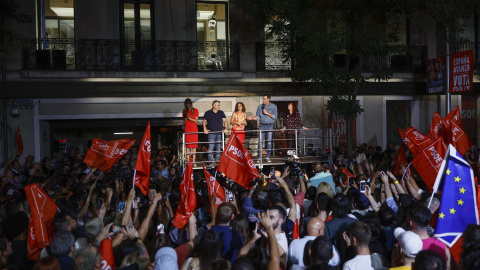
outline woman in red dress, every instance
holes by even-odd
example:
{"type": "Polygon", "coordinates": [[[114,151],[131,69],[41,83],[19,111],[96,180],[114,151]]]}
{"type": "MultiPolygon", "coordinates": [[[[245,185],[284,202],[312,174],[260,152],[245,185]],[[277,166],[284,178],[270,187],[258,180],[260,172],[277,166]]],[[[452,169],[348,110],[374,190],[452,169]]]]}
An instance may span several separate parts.
{"type": "Polygon", "coordinates": [[[245,130],[245,125],[247,124],[246,119],[245,107],[243,103],[241,102],[237,102],[235,106],[235,110],[233,114],[232,115],[230,123],[232,126],[232,135],[235,134],[241,139],[242,143],[246,142],[245,141],[245,133],[244,128],[245,130]]]}
{"type": "MultiPolygon", "coordinates": [[[[197,124],[199,113],[197,109],[193,108],[192,102],[190,98],[187,98],[184,103],[185,108],[182,112],[183,118],[185,125],[185,133],[198,132],[198,128],[197,124]]],[[[192,161],[194,164],[195,160],[196,148],[198,148],[198,133],[193,134],[186,134],[185,136],[186,150],[187,160],[191,160],[189,156],[192,156],[192,161]]]]}

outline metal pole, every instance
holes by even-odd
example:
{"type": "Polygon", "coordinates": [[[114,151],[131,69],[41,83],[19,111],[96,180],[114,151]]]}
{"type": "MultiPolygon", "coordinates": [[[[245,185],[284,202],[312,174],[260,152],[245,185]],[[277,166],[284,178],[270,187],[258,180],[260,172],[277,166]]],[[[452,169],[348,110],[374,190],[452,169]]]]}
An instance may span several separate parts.
{"type": "Polygon", "coordinates": [[[294,131],[295,131],[295,155],[298,155],[298,136],[296,128],[294,131]]]}
{"type": "Polygon", "coordinates": [[[449,91],[450,81],[450,55],[449,36],[449,31],[447,26],[446,33],[446,37],[447,35],[446,42],[446,69],[444,75],[445,76],[446,74],[446,83],[445,87],[446,99],[446,111],[445,115],[447,115],[451,110],[451,96],[449,91]]]}
{"type": "Polygon", "coordinates": [[[183,134],[182,132],[182,150],[183,152],[182,157],[183,155],[182,162],[182,167],[185,168],[186,152],[185,137],[186,137],[184,132],[183,134]]]}
{"type": "Polygon", "coordinates": [[[259,130],[259,140],[258,138],[259,144],[259,165],[260,169],[263,169],[263,147],[262,136],[262,132],[263,131],[259,130]]]}

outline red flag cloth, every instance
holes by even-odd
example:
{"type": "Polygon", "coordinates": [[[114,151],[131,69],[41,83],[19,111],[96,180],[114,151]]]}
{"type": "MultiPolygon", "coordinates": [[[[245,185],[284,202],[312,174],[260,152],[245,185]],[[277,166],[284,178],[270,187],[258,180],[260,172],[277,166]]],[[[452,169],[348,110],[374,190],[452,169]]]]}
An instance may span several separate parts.
{"type": "Polygon", "coordinates": [[[425,183],[429,188],[431,192],[437,176],[437,175],[447,151],[446,147],[441,136],[438,139],[427,147],[418,155],[412,160],[412,164],[415,168],[425,183]]]}
{"type": "Polygon", "coordinates": [[[439,137],[441,136],[446,144],[449,144],[450,140],[450,137],[449,126],[440,115],[438,112],[435,112],[433,117],[432,120],[428,136],[432,141],[434,141],[439,137]]]}
{"type": "Polygon", "coordinates": [[[20,156],[22,154],[24,149],[23,148],[23,143],[19,127],[17,127],[16,137],[17,147],[17,152],[20,156]]]}
{"type": "Polygon", "coordinates": [[[421,152],[421,151],[409,138],[402,129],[398,128],[400,136],[402,137],[402,139],[406,145],[412,153],[415,156],[421,152]]]}
{"type": "Polygon", "coordinates": [[[448,126],[450,123],[450,121],[455,123],[456,124],[462,129],[463,129],[463,125],[462,123],[460,111],[458,106],[456,106],[444,119],[448,126]]]}
{"type": "Polygon", "coordinates": [[[427,136],[422,133],[416,129],[412,127],[410,127],[405,130],[405,135],[411,140],[414,145],[416,145],[419,150],[422,151],[428,146],[434,142],[427,136]]]}
{"type": "Polygon", "coordinates": [[[110,269],[114,270],[116,268],[114,255],[112,245],[111,238],[107,238],[102,241],[100,245],[99,250],[102,256],[102,269],[110,269]]]}
{"type": "Polygon", "coordinates": [[[36,184],[32,184],[24,187],[31,211],[31,220],[29,224],[29,238],[27,241],[27,254],[29,258],[35,258],[37,249],[41,250],[42,249],[50,244],[53,233],[52,223],[58,207],[49,196],[45,193],[41,187],[36,184]]]}
{"type": "Polygon", "coordinates": [[[242,143],[240,139],[237,135],[232,135],[229,139],[222,155],[218,164],[217,171],[222,172],[229,178],[247,189],[251,189],[250,183],[254,178],[258,178],[259,174],[257,169],[254,163],[245,147],[242,143]]]}
{"type": "Polygon", "coordinates": [[[42,249],[38,247],[37,241],[36,240],[34,223],[33,218],[34,217],[30,216],[29,221],[29,226],[27,238],[27,257],[32,260],[40,260],[40,256],[42,249]]]}
{"type": "Polygon", "coordinates": [[[396,161],[395,166],[393,173],[395,175],[403,175],[401,171],[403,165],[407,166],[408,165],[408,161],[406,157],[405,153],[403,149],[403,146],[400,145],[399,150],[396,161]]]}
{"type": "MultiPolygon", "coordinates": [[[[215,209],[217,209],[220,204],[226,201],[225,192],[225,191],[218,182],[207,170],[203,165],[204,175],[205,173],[205,178],[207,182],[208,191],[208,195],[210,198],[213,194],[215,197],[215,209]]],[[[208,213],[211,213],[211,208],[209,203],[208,210],[207,208],[208,213]]]]}
{"type": "Polygon", "coordinates": [[[179,188],[181,193],[181,197],[178,205],[174,219],[173,225],[179,229],[183,228],[188,221],[188,219],[197,205],[196,195],[194,187],[193,172],[192,162],[190,161],[187,166],[186,170],[185,170],[181,184],[179,188]]]}
{"type": "Polygon", "coordinates": [[[149,188],[150,175],[151,143],[150,120],[146,128],[140,149],[138,155],[135,168],[135,177],[134,181],[136,186],[142,191],[143,195],[147,195],[149,188]]]}
{"type": "Polygon", "coordinates": [[[452,144],[460,154],[462,156],[466,155],[465,154],[472,144],[472,143],[468,137],[464,132],[454,121],[450,122],[451,128],[451,135],[452,140],[451,142],[452,144]]]}
{"type": "Polygon", "coordinates": [[[295,222],[292,233],[292,239],[295,240],[295,239],[299,239],[299,229],[298,218],[295,222]]]}
{"type": "Polygon", "coordinates": [[[112,141],[103,141],[99,139],[94,139],[92,145],[89,149],[83,162],[95,168],[106,171],[110,168],[125,155],[135,142],[135,140],[125,139],[116,140],[112,141]]]}
{"type": "Polygon", "coordinates": [[[345,187],[347,185],[349,180],[352,176],[354,178],[356,177],[345,168],[343,167],[342,166],[341,171],[347,175],[345,176],[347,176],[345,181],[344,183],[345,187]]]}

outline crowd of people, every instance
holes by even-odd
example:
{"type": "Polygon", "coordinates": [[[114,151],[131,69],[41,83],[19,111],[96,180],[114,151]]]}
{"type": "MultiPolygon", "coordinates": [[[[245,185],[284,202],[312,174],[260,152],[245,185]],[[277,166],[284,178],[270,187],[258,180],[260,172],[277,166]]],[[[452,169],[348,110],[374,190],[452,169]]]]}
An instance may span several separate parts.
{"type": "MultiPolygon", "coordinates": [[[[38,164],[31,155],[22,162],[17,155],[3,164],[0,197],[0,269],[196,269],[419,269],[480,269],[480,226],[471,224],[464,233],[460,258],[456,258],[444,243],[433,237],[435,216],[440,202],[438,195],[433,195],[433,202],[427,207],[431,194],[411,165],[412,174],[396,175],[392,173],[398,149],[392,144],[385,150],[364,144],[355,148],[353,162],[348,162],[343,146],[335,149],[331,163],[298,164],[294,161],[273,168],[265,167],[261,177],[253,180],[251,189],[246,189],[219,173],[211,172],[230,196],[216,208],[217,198],[209,195],[203,171],[195,171],[194,178],[197,206],[184,228],[177,228],[172,224],[181,195],[182,169],[174,151],[167,149],[152,149],[149,191],[146,197],[132,182],[139,146],[134,146],[109,171],[99,171],[83,163],[84,155],[77,149],[57,152],[54,158],[45,158],[38,164]],[[42,250],[38,262],[27,257],[30,209],[23,187],[37,183],[55,202],[59,208],[52,223],[54,233],[48,246],[42,250]],[[106,243],[112,249],[115,267],[108,266],[98,248],[106,243]]],[[[196,118],[197,112],[188,107],[188,121],[196,118]]],[[[472,149],[467,155],[477,152],[472,149]]]]}

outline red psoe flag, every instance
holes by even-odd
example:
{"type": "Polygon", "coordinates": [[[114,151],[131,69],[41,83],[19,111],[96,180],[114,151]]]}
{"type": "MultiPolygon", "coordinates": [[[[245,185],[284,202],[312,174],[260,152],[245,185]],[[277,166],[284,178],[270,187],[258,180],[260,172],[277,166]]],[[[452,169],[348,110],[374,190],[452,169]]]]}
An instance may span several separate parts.
{"type": "Polygon", "coordinates": [[[421,152],[421,151],[409,138],[401,128],[398,128],[399,133],[402,138],[402,139],[406,145],[412,153],[415,156],[421,152]]]}
{"type": "Polygon", "coordinates": [[[472,143],[468,137],[464,132],[455,122],[451,121],[450,123],[451,127],[450,126],[451,130],[452,144],[460,154],[462,156],[464,156],[472,144],[472,143]]]}
{"type": "Polygon", "coordinates": [[[463,129],[463,125],[462,123],[460,111],[458,106],[456,106],[444,119],[444,120],[449,126],[450,122],[453,122],[462,129],[463,129]]]}
{"type": "Polygon", "coordinates": [[[432,192],[437,175],[447,151],[446,147],[441,136],[438,139],[427,147],[418,155],[412,160],[412,164],[415,168],[425,183],[429,188],[432,192]]]}
{"type": "Polygon", "coordinates": [[[399,150],[396,161],[395,166],[393,173],[395,175],[403,175],[401,172],[402,167],[403,165],[407,166],[408,165],[408,161],[406,157],[405,153],[403,149],[403,146],[400,145],[399,150]]]}
{"type": "Polygon", "coordinates": [[[411,140],[414,145],[416,145],[419,150],[422,151],[428,146],[434,142],[427,136],[422,133],[416,129],[412,127],[410,127],[405,130],[405,135],[411,140]]]}
{"type": "Polygon", "coordinates": [[[17,147],[17,152],[20,156],[22,154],[24,149],[23,148],[23,143],[19,127],[17,127],[16,137],[17,147]]]}
{"type": "Polygon", "coordinates": [[[218,164],[217,171],[222,172],[229,178],[247,189],[251,189],[250,183],[254,178],[258,178],[259,174],[257,169],[250,155],[241,141],[236,135],[232,135],[229,139],[222,155],[218,164]]]}
{"type": "Polygon", "coordinates": [[[27,255],[29,258],[39,260],[40,250],[49,245],[54,232],[53,233],[52,223],[58,207],[49,196],[45,193],[41,187],[36,184],[32,184],[27,186],[24,188],[31,211],[31,215],[29,225],[29,232],[27,242],[27,255]]]}
{"type": "MultiPolygon", "coordinates": [[[[205,179],[207,179],[208,195],[209,197],[214,196],[215,196],[215,209],[217,209],[220,204],[226,201],[225,192],[225,191],[218,182],[207,170],[203,165],[204,175],[205,173],[205,179]]],[[[208,212],[209,213],[211,213],[210,205],[209,203],[208,212]]]]}
{"type": "Polygon", "coordinates": [[[135,177],[134,181],[135,185],[142,191],[143,195],[147,195],[149,188],[150,175],[151,143],[151,139],[150,120],[148,123],[143,137],[142,144],[139,151],[135,168],[136,174],[135,172],[135,177]]]}
{"type": "Polygon", "coordinates": [[[111,239],[107,237],[107,238],[102,241],[100,245],[99,250],[102,256],[102,269],[109,269],[113,270],[116,268],[114,255],[112,245],[111,239]]]}
{"type": "Polygon", "coordinates": [[[95,168],[105,171],[109,169],[125,155],[135,142],[135,140],[127,139],[123,139],[111,141],[103,141],[99,139],[94,139],[91,146],[88,151],[83,162],[95,168]]]}
{"type": "Polygon", "coordinates": [[[188,219],[192,213],[195,208],[197,203],[196,196],[194,188],[193,171],[192,163],[191,160],[188,164],[183,176],[181,184],[179,188],[181,193],[181,197],[175,214],[173,225],[179,229],[183,228],[188,221],[188,219]]]}
{"type": "Polygon", "coordinates": [[[449,127],[448,125],[440,115],[438,112],[435,112],[433,117],[429,131],[428,137],[433,141],[434,141],[439,137],[441,136],[446,144],[449,144],[450,140],[450,136],[449,127]]]}

